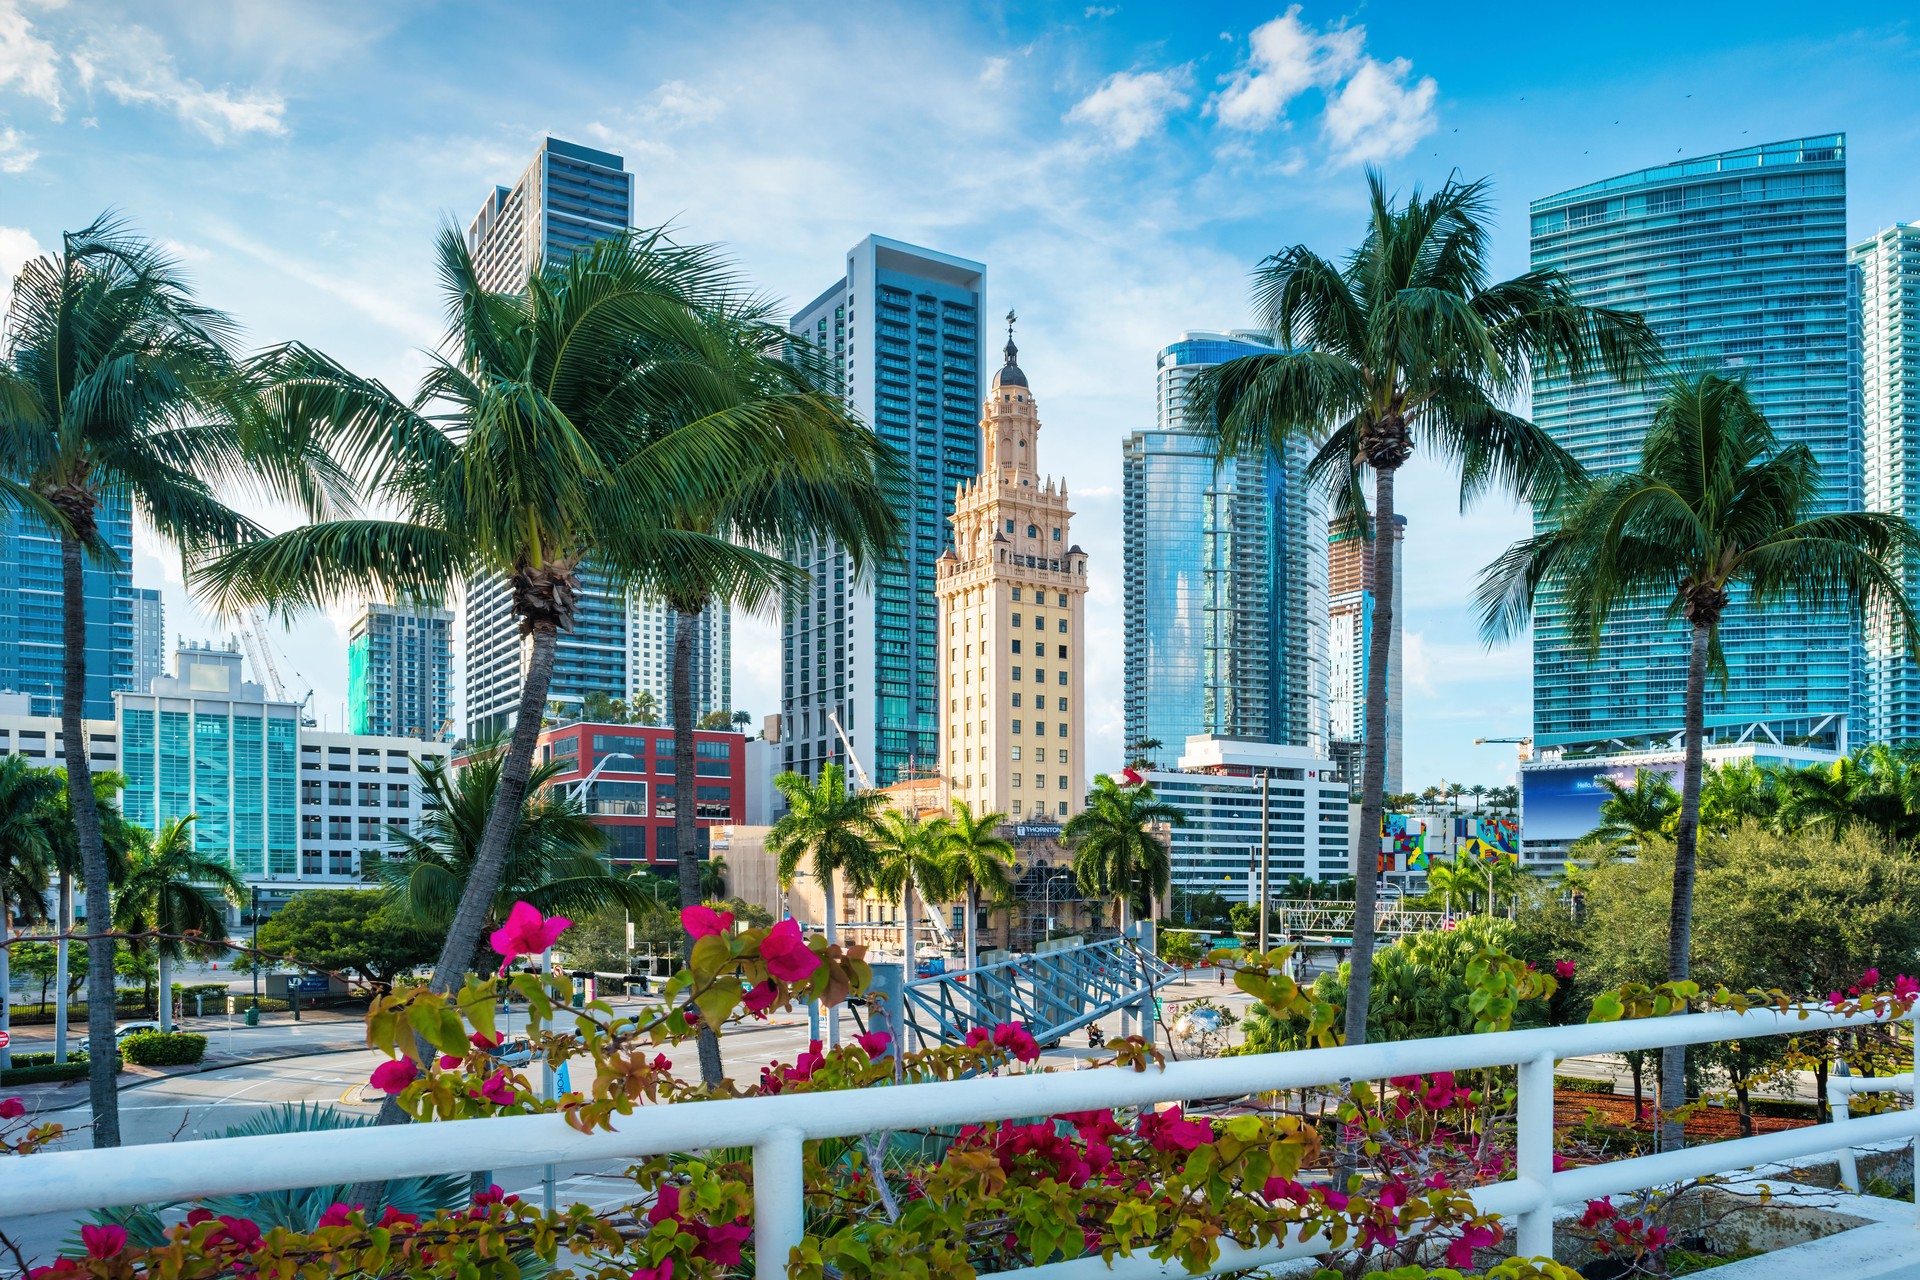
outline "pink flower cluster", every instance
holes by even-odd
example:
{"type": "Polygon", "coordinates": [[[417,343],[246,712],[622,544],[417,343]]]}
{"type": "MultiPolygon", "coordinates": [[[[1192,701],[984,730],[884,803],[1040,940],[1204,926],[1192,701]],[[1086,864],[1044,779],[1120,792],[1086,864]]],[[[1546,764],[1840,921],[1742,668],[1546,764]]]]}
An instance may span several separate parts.
{"type": "Polygon", "coordinates": [[[760,957],[772,977],[785,983],[799,983],[811,978],[821,965],[821,957],[809,947],[797,922],[787,917],[769,929],[760,941],[760,957]]]}
{"type": "Polygon", "coordinates": [[[809,1081],[815,1072],[825,1065],[826,1059],[821,1040],[812,1040],[807,1051],[798,1055],[792,1065],[784,1066],[776,1062],[761,1070],[761,1085],[764,1092],[771,1094],[779,1094],[786,1085],[809,1081]]]}
{"type": "Polygon", "coordinates": [[[687,933],[696,940],[724,933],[731,929],[735,919],[731,912],[717,910],[702,903],[683,908],[681,915],[682,924],[687,933]]]}
{"type": "Polygon", "coordinates": [[[1596,1233],[1595,1248],[1602,1255],[1625,1251],[1631,1253],[1654,1252],[1663,1248],[1669,1241],[1668,1229],[1663,1226],[1649,1227],[1643,1217],[1623,1215],[1611,1202],[1609,1197],[1588,1202],[1580,1220],[1581,1226],[1596,1233]]]}
{"type": "Polygon", "coordinates": [[[966,1034],[965,1042],[968,1047],[980,1047],[988,1045],[1006,1051],[1022,1063],[1031,1063],[1038,1060],[1041,1052],[1037,1043],[1021,1022],[999,1023],[991,1031],[982,1027],[971,1028],[966,1034]]]}
{"type": "Polygon", "coordinates": [[[539,910],[525,901],[518,901],[511,909],[505,923],[490,934],[489,942],[494,951],[503,957],[499,972],[504,974],[514,959],[521,955],[544,953],[573,922],[565,917],[544,918],[539,910]]]}
{"type": "Polygon", "coordinates": [[[1562,960],[1556,962],[1554,967],[1555,977],[1563,981],[1572,979],[1577,971],[1575,963],[1570,960],[1562,960]]]}
{"type": "MultiPolygon", "coordinates": [[[[710,1224],[688,1216],[682,1210],[680,1187],[669,1184],[659,1188],[654,1205],[648,1211],[646,1220],[655,1225],[671,1221],[676,1232],[690,1235],[698,1242],[692,1252],[693,1258],[722,1267],[738,1267],[742,1261],[741,1246],[752,1237],[752,1230],[744,1218],[728,1223],[710,1224]]],[[[635,1270],[632,1280],[671,1280],[674,1273],[673,1259],[669,1256],[652,1267],[635,1270]]]]}
{"type": "Polygon", "coordinates": [[[23,1101],[17,1097],[0,1099],[0,1120],[9,1120],[21,1118],[27,1112],[23,1101]]]}
{"type": "Polygon", "coordinates": [[[1399,1118],[1404,1119],[1416,1107],[1429,1111],[1443,1111],[1470,1104],[1474,1098],[1472,1090],[1459,1086],[1453,1072],[1440,1072],[1424,1079],[1416,1075],[1390,1077],[1389,1084],[1401,1091],[1395,1098],[1394,1107],[1399,1118]]]}
{"type": "Polygon", "coordinates": [[[1185,1119],[1179,1104],[1162,1111],[1144,1111],[1139,1117],[1136,1128],[1138,1135],[1156,1149],[1162,1151],[1190,1152],[1202,1145],[1213,1143],[1215,1135],[1210,1121],[1202,1119],[1185,1119]]]}

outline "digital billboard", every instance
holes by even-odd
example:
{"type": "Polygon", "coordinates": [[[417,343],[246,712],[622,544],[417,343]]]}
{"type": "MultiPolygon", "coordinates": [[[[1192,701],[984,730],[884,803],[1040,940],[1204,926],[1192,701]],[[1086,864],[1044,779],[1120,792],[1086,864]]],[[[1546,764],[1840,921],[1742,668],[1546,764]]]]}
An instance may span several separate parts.
{"type": "Polygon", "coordinates": [[[1577,840],[1591,833],[1600,823],[1599,809],[1607,794],[1599,782],[1604,777],[1631,788],[1637,768],[1664,775],[1677,787],[1681,763],[1677,760],[1609,766],[1580,765],[1521,769],[1522,833],[1529,842],[1560,842],[1577,840]]]}

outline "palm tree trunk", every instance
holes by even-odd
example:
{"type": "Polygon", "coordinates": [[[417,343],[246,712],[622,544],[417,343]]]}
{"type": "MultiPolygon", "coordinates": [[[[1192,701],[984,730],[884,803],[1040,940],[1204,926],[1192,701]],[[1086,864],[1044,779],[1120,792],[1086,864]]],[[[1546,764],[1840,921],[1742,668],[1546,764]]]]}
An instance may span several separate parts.
{"type": "Polygon", "coordinates": [[[522,817],[535,749],[552,680],[558,635],[554,623],[545,620],[533,623],[528,664],[509,743],[493,805],[466,884],[439,957],[429,989],[448,994],[460,986],[478,948],[502,879],[508,847],[522,817]]]}
{"type": "MultiPolygon", "coordinates": [[[[1692,629],[1685,704],[1685,746],[1680,811],[1676,833],[1672,899],[1670,908],[1668,965],[1670,981],[1683,981],[1690,975],[1690,944],[1703,764],[1704,696],[1711,632],[1711,625],[1697,621],[1692,629]]],[[[1685,1101],[1685,1046],[1675,1045],[1662,1050],[1662,1120],[1660,1149],[1671,1150],[1684,1145],[1683,1123],[1671,1117],[1685,1101]]]]}
{"type": "Polygon", "coordinates": [[[903,927],[903,947],[905,954],[905,973],[903,981],[911,981],[915,975],[916,959],[914,912],[915,897],[913,876],[910,871],[905,878],[903,893],[904,922],[903,927]]]}
{"type": "Polygon", "coordinates": [[[56,955],[55,1064],[63,1064],[67,1061],[68,1015],[68,937],[72,926],[72,879],[70,871],[62,870],[59,880],[58,911],[58,936],[55,946],[56,955]]]}
{"type": "Polygon", "coordinates": [[[1389,681],[1400,677],[1389,669],[1393,620],[1396,608],[1394,566],[1397,548],[1394,513],[1395,467],[1376,467],[1373,521],[1374,607],[1370,628],[1364,716],[1364,756],[1361,811],[1352,853],[1355,879],[1355,907],[1352,929],[1352,946],[1345,1017],[1345,1044],[1358,1045],[1366,1043],[1373,960],[1376,884],[1381,824],[1383,815],[1389,681]]]}
{"type": "Polygon", "coordinates": [[[966,893],[966,914],[964,934],[966,955],[966,967],[970,972],[978,967],[978,941],[977,937],[978,891],[977,886],[969,884],[966,893]]]}
{"type": "MultiPolygon", "coordinates": [[[[674,727],[676,871],[682,909],[703,902],[698,854],[697,775],[694,733],[695,717],[692,699],[692,660],[696,627],[701,613],[676,610],[670,697],[672,723],[674,727]]],[[[725,1079],[716,1030],[702,1023],[696,1038],[703,1083],[715,1087],[725,1079]]],[[[683,928],[683,952],[690,960],[694,939],[683,928]]]]}
{"type": "MultiPolygon", "coordinates": [[[[824,895],[824,922],[827,940],[830,946],[837,946],[839,941],[837,921],[835,877],[831,871],[826,871],[821,877],[824,895]]],[[[837,1048],[840,1042],[839,1027],[839,1012],[840,1006],[837,1002],[826,1009],[829,1048],[837,1048]]]]}
{"type": "Polygon", "coordinates": [[[62,753],[66,764],[70,804],[81,861],[91,938],[88,943],[88,1006],[89,1090],[92,1116],[91,1135],[95,1148],[118,1147],[121,1141],[114,1066],[115,997],[114,940],[108,935],[112,916],[107,858],[91,776],[89,749],[83,718],[86,677],[86,631],[82,547],[77,537],[61,536],[63,595],[62,753]]]}
{"type": "Polygon", "coordinates": [[[158,1017],[161,1031],[164,1035],[173,1031],[172,1016],[172,958],[162,943],[158,949],[157,961],[159,993],[159,1012],[158,1017]]]}

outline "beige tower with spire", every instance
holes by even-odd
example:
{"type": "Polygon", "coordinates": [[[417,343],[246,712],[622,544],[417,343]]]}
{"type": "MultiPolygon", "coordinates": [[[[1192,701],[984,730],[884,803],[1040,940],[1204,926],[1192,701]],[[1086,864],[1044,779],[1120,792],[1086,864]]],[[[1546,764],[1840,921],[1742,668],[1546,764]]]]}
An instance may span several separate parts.
{"type": "Polygon", "coordinates": [[[937,564],[943,764],[953,799],[966,801],[976,813],[1003,811],[1020,823],[1060,822],[1082,807],[1086,790],[1084,759],[1086,554],[1071,539],[1067,488],[1038,472],[1038,408],[1017,358],[1010,313],[1004,366],[996,373],[983,409],[983,470],[972,482],[959,485],[952,522],[953,539],[937,564]]]}

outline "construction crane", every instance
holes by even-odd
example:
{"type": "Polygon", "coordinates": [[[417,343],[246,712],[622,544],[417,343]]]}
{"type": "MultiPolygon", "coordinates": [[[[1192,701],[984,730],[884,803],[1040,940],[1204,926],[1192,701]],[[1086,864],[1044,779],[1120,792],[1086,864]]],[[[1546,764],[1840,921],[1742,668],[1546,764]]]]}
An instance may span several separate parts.
{"type": "Polygon", "coordinates": [[[1494,744],[1516,744],[1518,759],[1523,762],[1531,759],[1534,739],[1532,735],[1512,737],[1482,737],[1475,740],[1475,745],[1494,744]]]}
{"type": "MultiPolygon", "coordinates": [[[[874,783],[856,753],[850,738],[838,720],[836,712],[830,711],[826,714],[845,751],[857,782],[862,789],[872,789],[874,783]]],[[[950,952],[954,949],[953,941],[941,914],[932,902],[928,901],[925,894],[917,894],[942,950],[950,952]]],[[[909,957],[909,970],[917,968],[917,957],[909,957]]],[[[915,975],[909,971],[908,981],[915,975]]]]}
{"type": "MultiPolygon", "coordinates": [[[[263,618],[258,610],[243,614],[240,638],[247,657],[257,677],[273,701],[281,702],[293,701],[288,696],[277,668],[273,661],[263,618]]],[[[317,723],[309,712],[314,690],[310,686],[299,701],[302,726],[312,727],[317,723]]]]}

